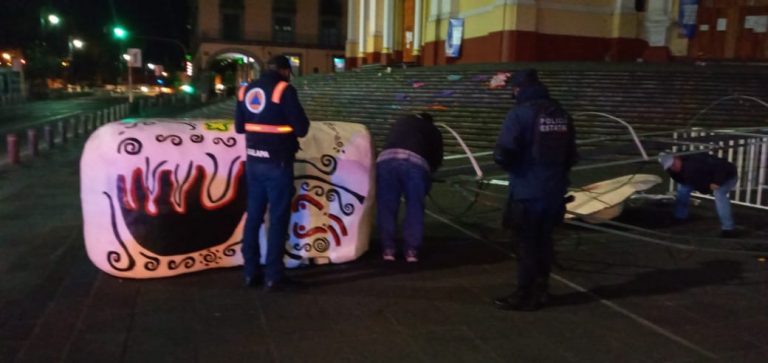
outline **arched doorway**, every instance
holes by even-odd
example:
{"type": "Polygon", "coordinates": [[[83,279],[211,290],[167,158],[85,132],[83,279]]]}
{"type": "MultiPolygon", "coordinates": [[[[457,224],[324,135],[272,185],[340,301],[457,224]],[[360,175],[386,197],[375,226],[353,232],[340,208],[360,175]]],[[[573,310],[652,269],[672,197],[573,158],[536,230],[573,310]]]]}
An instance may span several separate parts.
{"type": "Polygon", "coordinates": [[[205,62],[202,82],[205,88],[211,95],[215,94],[219,94],[231,96],[235,94],[239,86],[259,77],[263,68],[263,64],[262,60],[252,53],[242,49],[223,49],[209,56],[205,62]]]}

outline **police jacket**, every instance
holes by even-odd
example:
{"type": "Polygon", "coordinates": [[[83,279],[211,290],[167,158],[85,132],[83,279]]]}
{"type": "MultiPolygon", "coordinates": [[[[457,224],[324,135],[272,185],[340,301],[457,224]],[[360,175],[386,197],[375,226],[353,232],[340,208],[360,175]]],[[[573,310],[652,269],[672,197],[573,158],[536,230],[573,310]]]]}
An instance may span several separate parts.
{"type": "Polygon", "coordinates": [[[548,197],[563,198],[570,183],[568,176],[570,169],[578,159],[575,142],[575,132],[572,119],[559,103],[549,97],[548,91],[544,85],[538,83],[519,89],[517,105],[507,115],[496,143],[494,154],[494,161],[509,173],[511,198],[517,200],[548,197]]]}
{"type": "Polygon", "coordinates": [[[430,171],[434,172],[439,168],[443,160],[443,143],[442,136],[440,132],[431,120],[424,119],[417,115],[408,115],[398,119],[392,126],[390,130],[383,150],[394,149],[404,149],[412,152],[422,157],[429,165],[430,171]]]}
{"type": "Polygon", "coordinates": [[[680,157],[682,161],[680,172],[669,172],[672,179],[681,184],[690,186],[698,192],[705,194],[712,194],[710,184],[715,184],[719,186],[737,176],[736,166],[726,160],[708,154],[702,153],[698,154],[684,155],[680,157]]]}
{"type": "Polygon", "coordinates": [[[247,154],[250,160],[269,162],[292,162],[299,147],[297,138],[306,136],[309,126],[309,121],[298,99],[296,89],[285,80],[278,72],[270,70],[259,79],[239,89],[235,115],[235,128],[237,133],[246,133],[247,154]]]}

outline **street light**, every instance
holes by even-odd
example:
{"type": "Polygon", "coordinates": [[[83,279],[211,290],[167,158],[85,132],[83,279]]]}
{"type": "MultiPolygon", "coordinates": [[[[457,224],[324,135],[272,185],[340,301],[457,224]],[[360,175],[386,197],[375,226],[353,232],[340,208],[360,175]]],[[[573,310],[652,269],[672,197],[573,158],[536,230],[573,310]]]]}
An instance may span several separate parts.
{"type": "Polygon", "coordinates": [[[51,25],[57,25],[59,24],[61,20],[57,15],[53,14],[49,14],[47,17],[48,20],[51,25]]]}
{"type": "Polygon", "coordinates": [[[73,39],[71,42],[72,46],[77,49],[81,49],[83,48],[85,43],[82,40],[78,39],[73,39]]]}

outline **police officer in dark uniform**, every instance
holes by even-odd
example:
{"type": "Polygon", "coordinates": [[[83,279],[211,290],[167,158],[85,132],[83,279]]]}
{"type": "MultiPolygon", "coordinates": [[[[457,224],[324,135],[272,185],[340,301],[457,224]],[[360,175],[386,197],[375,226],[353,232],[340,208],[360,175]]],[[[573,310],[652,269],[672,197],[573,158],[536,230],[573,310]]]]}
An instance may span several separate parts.
{"type": "Polygon", "coordinates": [[[293,180],[293,166],[295,155],[299,148],[298,138],[306,136],[309,126],[309,121],[298,99],[296,88],[289,84],[292,72],[289,59],[283,56],[275,56],[268,61],[266,74],[238,90],[235,119],[236,132],[246,134],[247,158],[246,168],[248,191],[247,215],[241,251],[244,258],[246,286],[256,286],[263,280],[266,292],[296,287],[297,282],[285,277],[283,259],[290,215],[290,203],[295,191],[293,180]],[[267,206],[269,206],[269,220],[265,267],[262,275],[260,263],[259,230],[263,223],[267,206]]]}
{"type": "Polygon", "coordinates": [[[494,161],[509,173],[509,198],[505,217],[516,229],[518,249],[517,289],[513,294],[499,298],[494,301],[499,308],[510,310],[537,310],[546,301],[549,277],[554,253],[552,236],[555,226],[562,222],[565,210],[564,196],[569,185],[569,171],[578,159],[575,143],[575,132],[572,119],[557,101],[550,98],[548,90],[539,80],[537,73],[533,68],[516,72],[511,81],[517,104],[507,115],[496,143],[494,161]]]}

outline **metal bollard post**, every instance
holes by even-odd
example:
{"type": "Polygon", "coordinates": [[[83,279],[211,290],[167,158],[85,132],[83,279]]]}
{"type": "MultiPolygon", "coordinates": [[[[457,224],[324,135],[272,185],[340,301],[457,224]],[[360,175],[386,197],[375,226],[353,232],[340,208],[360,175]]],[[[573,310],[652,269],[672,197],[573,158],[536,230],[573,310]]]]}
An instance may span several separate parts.
{"type": "Polygon", "coordinates": [[[68,137],[71,137],[72,139],[76,139],[78,135],[78,126],[77,119],[75,118],[71,118],[65,121],[66,124],[67,122],[69,133],[68,137]]]}
{"type": "Polygon", "coordinates": [[[55,140],[53,130],[51,126],[50,125],[46,125],[45,127],[44,125],[44,136],[47,148],[50,150],[54,149],[55,145],[55,140]]]}
{"type": "Polygon", "coordinates": [[[30,153],[32,157],[38,157],[39,155],[39,145],[37,131],[34,129],[28,129],[27,132],[27,145],[30,153]]]}
{"type": "Polygon", "coordinates": [[[83,135],[87,134],[86,125],[85,127],[86,121],[86,117],[85,115],[81,115],[78,120],[78,130],[77,132],[79,136],[83,136],[83,135]]]}
{"type": "Polygon", "coordinates": [[[66,121],[62,121],[64,120],[58,122],[58,126],[59,132],[61,136],[61,143],[66,145],[67,141],[67,125],[66,121]]]}
{"type": "Polygon", "coordinates": [[[7,147],[8,159],[11,165],[16,165],[20,163],[20,158],[18,140],[17,136],[14,134],[8,134],[6,137],[7,147]]]}

